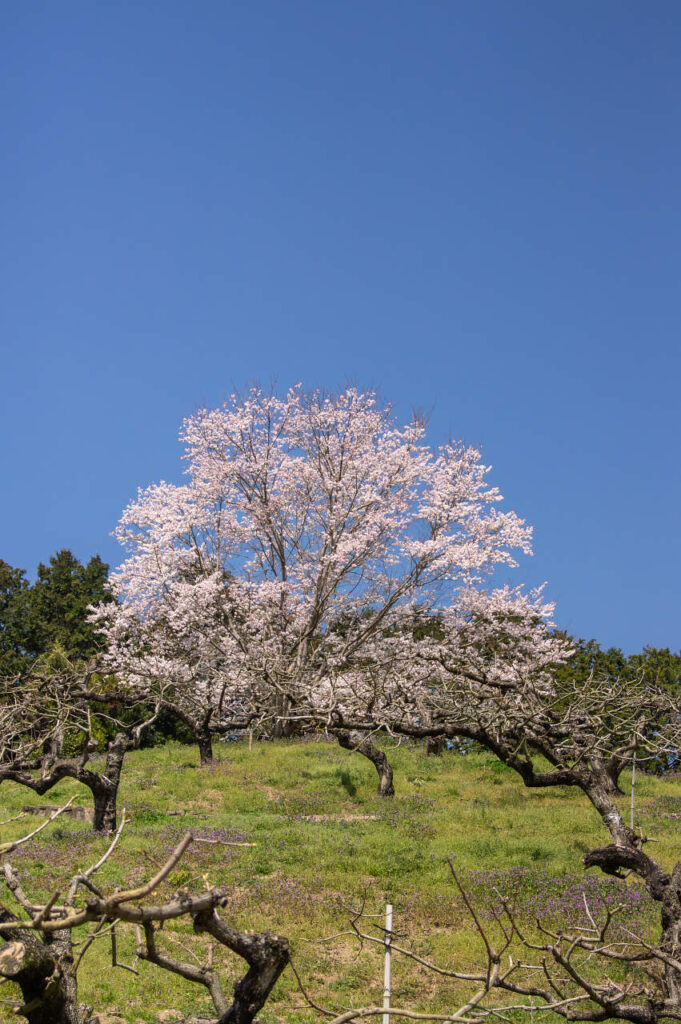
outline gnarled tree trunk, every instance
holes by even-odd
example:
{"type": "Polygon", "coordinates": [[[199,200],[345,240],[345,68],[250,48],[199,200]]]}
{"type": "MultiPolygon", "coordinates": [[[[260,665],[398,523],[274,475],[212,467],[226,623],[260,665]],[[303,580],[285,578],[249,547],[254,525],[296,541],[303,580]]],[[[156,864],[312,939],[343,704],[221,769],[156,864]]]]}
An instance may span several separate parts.
{"type": "Polygon", "coordinates": [[[124,758],[128,748],[128,738],[122,733],[118,733],[109,746],[103,775],[97,775],[89,773],[93,777],[90,782],[86,782],[93,794],[94,802],[94,810],[93,831],[106,833],[115,831],[117,823],[117,796],[124,758]]]}
{"type": "Polygon", "coordinates": [[[251,934],[238,932],[219,918],[214,911],[208,911],[194,916],[194,927],[197,932],[205,931],[247,961],[250,970],[234,986],[234,998],[231,1006],[219,1016],[217,1024],[250,1024],[264,1005],[272,989],[290,959],[289,943],[287,938],[269,933],[251,934]]]}
{"type": "Polygon", "coordinates": [[[207,765],[213,763],[213,731],[211,727],[211,721],[213,714],[212,708],[201,715],[191,713],[179,704],[167,699],[162,699],[159,703],[159,707],[173,715],[191,731],[199,748],[200,765],[207,765]]]}
{"type": "MultiPolygon", "coordinates": [[[[34,932],[18,928],[2,935],[8,942],[0,951],[0,976],[19,984],[24,1005],[15,1012],[30,1024],[85,1024],[86,1012],[77,1003],[77,983],[72,952],[70,933],[56,933],[49,941],[45,941],[34,932]]],[[[7,922],[17,919],[0,905],[0,921],[7,922]]]]}
{"type": "Polygon", "coordinates": [[[394,795],[393,772],[385,753],[377,747],[371,738],[355,731],[337,730],[335,734],[340,745],[345,749],[358,752],[370,760],[375,768],[379,778],[377,793],[380,797],[390,797],[394,795]]]}
{"type": "Polygon", "coordinates": [[[13,765],[0,769],[0,783],[6,779],[24,786],[40,796],[48,792],[63,779],[71,778],[85,785],[92,793],[94,804],[93,831],[110,832],[116,828],[116,807],[117,795],[124,758],[130,744],[130,739],[120,731],[109,745],[104,772],[100,774],[86,767],[87,751],[79,762],[63,761],[49,762],[46,766],[44,761],[21,762],[19,767],[13,765]],[[37,777],[30,773],[41,771],[37,777]]]}

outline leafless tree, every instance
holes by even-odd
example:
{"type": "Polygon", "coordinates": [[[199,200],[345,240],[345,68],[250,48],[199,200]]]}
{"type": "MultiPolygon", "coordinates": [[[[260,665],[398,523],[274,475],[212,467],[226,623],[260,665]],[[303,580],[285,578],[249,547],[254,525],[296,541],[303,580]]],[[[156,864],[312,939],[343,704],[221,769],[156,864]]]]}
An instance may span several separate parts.
{"type": "Polygon", "coordinates": [[[116,827],[116,801],[125,754],[140,745],[144,733],[154,722],[162,709],[137,702],[137,722],[126,725],[109,710],[97,709],[90,692],[94,669],[78,671],[68,664],[59,669],[40,666],[16,679],[3,680],[0,686],[0,782],[12,781],[42,796],[63,780],[70,778],[89,788],[93,798],[93,830],[111,833],[116,827]],[[113,739],[108,742],[103,770],[96,771],[89,762],[99,747],[94,735],[94,725],[99,716],[115,728],[113,739]],[[81,753],[75,758],[61,757],[64,740],[68,733],[81,735],[81,753]]]}
{"type": "MultiPolygon", "coordinates": [[[[199,895],[180,891],[164,902],[151,904],[147,900],[169,877],[194,840],[188,832],[153,877],[138,887],[105,894],[94,879],[116,848],[126,823],[124,811],[121,822],[102,857],[86,870],[75,873],[68,882],[64,899],[57,891],[45,902],[35,902],[24,892],[19,875],[7,860],[2,864],[2,882],[15,903],[16,912],[0,902],[0,939],[5,943],[0,949],[0,977],[17,985],[23,998],[12,1009],[31,1024],[96,1024],[92,1009],[78,1003],[78,969],[94,941],[110,941],[113,967],[124,967],[117,959],[117,928],[133,926],[137,933],[137,957],[204,987],[211,996],[218,1024],[249,1024],[264,1004],[289,958],[288,939],[268,933],[240,932],[225,921],[218,911],[226,904],[227,889],[211,887],[199,895]],[[203,965],[183,962],[168,954],[159,943],[158,934],[165,922],[180,918],[191,918],[195,932],[209,934],[214,941],[245,960],[249,969],[235,986],[232,1001],[224,993],[218,970],[210,963],[203,965]],[[85,926],[88,930],[74,938],[74,930],[85,926]]],[[[0,854],[6,854],[32,839],[47,823],[16,842],[0,845],[0,854]]],[[[134,964],[125,969],[137,971],[134,964]]]]}
{"type": "MultiPolygon", "coordinates": [[[[433,646],[424,655],[423,677],[429,680],[417,688],[401,679],[405,699],[400,702],[396,685],[392,685],[390,706],[375,702],[372,714],[343,723],[348,727],[367,730],[381,727],[399,736],[465,738],[479,742],[517,773],[528,788],[567,786],[580,789],[597,812],[612,841],[585,854],[584,865],[622,879],[633,873],[642,879],[649,895],[660,907],[659,942],[645,954],[659,969],[654,990],[642,987],[635,1003],[628,1002],[630,993],[610,998],[613,983],[609,979],[591,993],[599,1008],[586,1010],[570,1001],[570,1013],[574,1019],[599,1020],[618,1018],[645,1024],[667,1017],[681,1018],[681,862],[669,872],[646,851],[647,836],[627,824],[617,803],[619,776],[635,755],[639,765],[677,755],[681,742],[681,703],[671,692],[645,681],[630,681],[625,685],[590,678],[584,683],[557,679],[544,672],[538,675],[499,673],[495,650],[487,650],[476,665],[468,650],[465,668],[442,647],[433,646]]],[[[567,964],[585,952],[601,954],[598,940],[583,937],[572,946],[570,937],[559,935],[544,949],[570,975],[570,968],[560,961],[568,948],[567,964]]]]}
{"type": "MultiPolygon", "coordinates": [[[[507,1020],[514,1010],[533,1019],[537,1013],[552,1013],[569,1021],[594,1021],[623,1020],[638,1024],[653,1024],[665,1020],[679,1020],[681,1012],[677,998],[669,995],[665,974],[672,958],[662,946],[651,945],[628,930],[622,921],[623,904],[604,911],[600,916],[584,901],[584,925],[572,929],[552,929],[538,921],[532,937],[527,934],[507,898],[500,892],[491,893],[493,907],[491,924],[484,924],[450,862],[450,870],[466,911],[477,932],[484,951],[479,967],[463,971],[447,963],[437,963],[417,953],[410,945],[391,940],[391,952],[416,964],[426,974],[464,984],[470,995],[457,1001],[450,1011],[438,1014],[394,1005],[389,1010],[391,1017],[478,1024],[488,1018],[507,1020]]],[[[364,903],[351,914],[349,930],[321,941],[332,941],[348,935],[354,937],[362,950],[367,944],[384,948],[386,937],[378,915],[369,914],[364,903]]],[[[308,1005],[336,1024],[384,1014],[386,1007],[371,1004],[347,1010],[332,1009],[312,999],[298,979],[308,1005]]]]}

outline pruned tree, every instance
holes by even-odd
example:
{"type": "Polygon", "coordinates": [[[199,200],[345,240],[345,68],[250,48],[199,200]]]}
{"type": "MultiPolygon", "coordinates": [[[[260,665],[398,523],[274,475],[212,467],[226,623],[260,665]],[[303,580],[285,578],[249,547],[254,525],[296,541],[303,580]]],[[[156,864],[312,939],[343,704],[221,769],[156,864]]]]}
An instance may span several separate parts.
{"type": "Polygon", "coordinates": [[[160,710],[159,706],[150,709],[147,703],[138,704],[136,721],[125,723],[113,716],[110,710],[95,705],[91,688],[96,674],[92,669],[80,670],[63,661],[61,669],[49,664],[39,664],[18,678],[0,681],[0,782],[11,781],[27,788],[39,795],[44,795],[64,779],[72,779],[90,790],[93,800],[93,831],[110,832],[116,829],[116,808],[118,790],[126,752],[140,746],[144,733],[154,722],[160,710]],[[101,716],[115,729],[114,737],[107,743],[103,769],[95,770],[90,761],[100,746],[94,734],[97,719],[101,716]],[[81,752],[75,757],[62,757],[63,744],[68,733],[81,752]]]}
{"type": "MultiPolygon", "coordinates": [[[[435,450],[426,443],[423,422],[399,426],[374,394],[347,388],[335,396],[295,388],[282,398],[254,389],[244,397],[232,396],[219,410],[203,410],[186,420],[182,431],[188,480],[183,486],[162,483],[145,489],[124,512],[117,533],[129,556],[109,578],[118,603],[98,608],[96,615],[108,647],[109,663],[130,690],[143,694],[171,691],[178,706],[200,708],[199,718],[207,735],[236,712],[262,723],[313,722],[314,695],[331,678],[363,670],[369,652],[416,610],[431,614],[455,601],[460,589],[474,588],[500,565],[514,566],[514,550],[529,552],[531,529],[512,512],[499,511],[500,493],[485,483],[487,471],[477,449],[451,442],[435,450]]],[[[371,749],[371,741],[349,742],[353,750],[371,749]]]]}
{"type": "MultiPolygon", "coordinates": [[[[328,713],[341,715],[346,723],[362,729],[384,728],[397,735],[464,737],[482,744],[519,775],[529,788],[568,786],[581,790],[598,814],[612,842],[586,853],[584,864],[621,879],[632,873],[638,876],[660,909],[660,932],[653,959],[664,968],[652,1001],[643,987],[635,1007],[608,1000],[610,981],[600,990],[601,1007],[581,1017],[574,1007],[575,1019],[601,1020],[618,1017],[647,1024],[665,1017],[681,1017],[681,863],[669,871],[644,849],[648,838],[625,822],[617,801],[619,776],[636,755],[639,766],[653,763],[677,753],[681,739],[681,702],[675,692],[644,677],[621,684],[611,679],[579,678],[554,672],[553,668],[570,650],[550,628],[550,607],[542,605],[540,596],[502,590],[488,595],[473,593],[442,616],[439,636],[417,639],[405,657],[374,661],[371,672],[329,683],[325,699],[328,713]]],[[[564,938],[554,943],[557,957],[565,947],[564,938]]],[[[575,954],[592,948],[578,943],[575,954]]]]}
{"type": "MultiPolygon", "coordinates": [[[[177,663],[169,663],[164,670],[161,657],[162,643],[157,639],[157,652],[144,658],[148,665],[153,659],[153,671],[150,666],[142,684],[138,676],[135,685],[129,685],[130,676],[125,676],[126,682],[105,690],[91,688],[87,694],[88,701],[100,706],[132,708],[153,710],[154,720],[162,713],[166,713],[184,725],[194,738],[199,750],[200,763],[205,766],[213,761],[213,737],[249,728],[255,720],[262,720],[251,692],[244,686],[239,686],[222,666],[220,673],[222,680],[219,688],[209,683],[204,669],[187,668],[179,673],[177,663]]],[[[136,621],[131,627],[131,633],[139,627],[136,621]]],[[[136,671],[140,665],[136,660],[136,671]]]]}
{"type": "MultiPolygon", "coordinates": [[[[111,941],[113,966],[122,966],[116,958],[117,929],[133,926],[137,933],[137,957],[205,988],[212,1000],[216,1017],[215,1024],[249,1024],[259,1012],[289,960],[288,939],[268,933],[241,932],[226,922],[218,911],[226,904],[227,889],[210,887],[200,894],[178,892],[161,903],[150,904],[147,899],[167,880],[193,842],[192,835],[187,833],[161,868],[145,884],[129,889],[103,893],[94,878],[115,850],[126,823],[124,811],[122,821],[104,854],[88,869],[76,872],[61,890],[67,892],[63,900],[57,891],[46,902],[35,902],[24,892],[19,875],[7,860],[2,864],[2,882],[16,909],[0,901],[0,905],[0,978],[14,983],[21,992],[21,1000],[13,1003],[13,1014],[22,1016],[31,1024],[87,1024],[95,1021],[92,1009],[78,1002],[78,971],[87,952],[95,941],[111,941]],[[182,918],[191,919],[195,933],[206,933],[218,944],[244,960],[249,969],[235,985],[232,1001],[226,996],[216,966],[184,963],[168,953],[159,943],[159,932],[165,923],[182,918]],[[79,928],[77,941],[73,934],[79,928]]],[[[17,841],[0,845],[0,854],[7,855],[32,838],[38,830],[17,841]]]]}
{"type": "MultiPolygon", "coordinates": [[[[554,1015],[569,1021],[629,1021],[633,1024],[657,1024],[661,1021],[678,1020],[681,1012],[678,994],[670,990],[667,974],[672,958],[663,944],[653,944],[632,932],[623,918],[624,903],[611,908],[593,909],[585,899],[582,924],[575,926],[552,925],[536,920],[528,931],[513,908],[512,895],[493,891],[486,906],[486,924],[470,898],[450,861],[449,865],[459,897],[478,938],[482,953],[477,963],[463,970],[451,963],[436,962],[421,955],[412,944],[391,938],[391,954],[416,964],[424,975],[446,982],[457,982],[469,994],[456,997],[453,1005],[437,1013],[394,1004],[389,1007],[389,1017],[480,1024],[488,1019],[535,1019],[539,1014],[554,1015]]],[[[361,952],[369,946],[385,947],[386,933],[377,920],[383,915],[369,913],[364,903],[350,914],[349,929],[323,941],[356,938],[361,952]]],[[[301,988],[309,1006],[326,1017],[329,1024],[339,1024],[384,1015],[385,1005],[372,1004],[346,1009],[328,1007],[310,997],[299,978],[301,988]]]]}

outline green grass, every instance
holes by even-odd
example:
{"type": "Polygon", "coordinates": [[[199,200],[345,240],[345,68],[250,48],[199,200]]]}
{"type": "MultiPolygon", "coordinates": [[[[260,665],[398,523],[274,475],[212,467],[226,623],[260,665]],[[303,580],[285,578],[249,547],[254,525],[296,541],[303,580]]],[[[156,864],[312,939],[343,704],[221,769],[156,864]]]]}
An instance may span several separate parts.
{"type": "MultiPolygon", "coordinates": [[[[333,1009],[380,1000],[382,982],[381,949],[368,947],[360,956],[357,944],[348,934],[327,943],[318,940],[347,930],[351,909],[365,900],[368,911],[381,913],[387,900],[395,906],[395,929],[423,956],[464,968],[480,962],[480,944],[453,884],[447,860],[451,857],[476,906],[488,914],[493,884],[518,900],[519,914],[529,928],[537,912],[557,922],[577,921],[584,883],[581,862],[585,850],[608,841],[596,814],[581,795],[563,788],[532,792],[488,754],[426,756],[420,747],[402,746],[390,752],[398,795],[390,801],[375,797],[376,773],[368,762],[329,743],[256,743],[250,752],[244,743],[218,744],[216,765],[200,769],[196,749],[173,744],[133,754],[124,768],[119,804],[131,819],[119,848],[98,877],[103,889],[148,879],[186,829],[208,834],[213,830],[257,844],[251,848],[200,845],[191,849],[159,896],[181,889],[200,891],[207,882],[231,887],[225,915],[236,927],[277,932],[290,937],[295,963],[311,994],[333,1009]]],[[[113,1009],[127,1022],[156,1021],[158,1011],[174,1007],[186,1014],[209,1014],[211,1004],[202,989],[141,962],[138,977],[110,966],[110,945],[104,940],[90,948],[81,969],[81,998],[99,1010],[113,1009]]],[[[84,869],[101,855],[107,842],[90,834],[85,825],[61,817],[12,859],[30,896],[47,896],[77,868],[84,869]]],[[[668,867],[681,856],[675,812],[681,810],[681,781],[637,776],[637,805],[643,824],[658,839],[654,854],[668,867]]],[[[394,969],[395,1003],[443,1011],[462,994],[451,984],[397,958],[394,969]]],[[[66,781],[42,799],[9,782],[0,786],[0,820],[17,813],[24,803],[62,802],[75,792],[78,804],[89,806],[89,792],[66,781]]],[[[290,971],[286,971],[260,1018],[262,1022],[311,1020],[290,971]]],[[[182,923],[163,931],[167,950],[182,959],[206,953],[207,941],[182,923]]],[[[628,883],[633,903],[628,923],[654,929],[655,909],[628,883]]],[[[621,883],[588,875],[589,899],[614,898],[621,883]]],[[[244,968],[236,958],[220,953],[224,979],[236,979],[244,968]]],[[[130,964],[134,953],[134,935],[120,931],[119,958],[130,964]]],[[[2,839],[19,837],[34,817],[3,827],[2,839]]]]}

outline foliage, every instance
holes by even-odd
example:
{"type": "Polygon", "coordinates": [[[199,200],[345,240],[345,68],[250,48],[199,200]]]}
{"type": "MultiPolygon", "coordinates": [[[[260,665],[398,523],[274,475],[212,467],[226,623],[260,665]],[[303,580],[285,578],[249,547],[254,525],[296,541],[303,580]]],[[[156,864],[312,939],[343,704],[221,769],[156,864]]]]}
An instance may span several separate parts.
{"type": "Polygon", "coordinates": [[[557,678],[585,682],[591,678],[616,682],[626,685],[627,681],[642,680],[664,687],[675,688],[681,685],[681,652],[675,654],[668,648],[655,648],[651,646],[645,646],[642,652],[625,656],[621,649],[612,647],[604,650],[596,640],[570,640],[574,650],[571,656],[557,671],[557,678]]]}
{"type": "Polygon", "coordinates": [[[19,674],[37,658],[48,653],[56,646],[67,658],[86,660],[101,650],[101,643],[88,619],[89,605],[112,601],[112,596],[107,587],[108,566],[96,555],[84,566],[68,549],[60,549],[46,564],[39,563],[36,582],[30,585],[24,570],[13,568],[0,559],[0,678],[19,674]]]}
{"type": "Polygon", "coordinates": [[[23,570],[11,567],[5,560],[0,560],[0,677],[13,675],[21,671],[25,663],[25,654],[27,642],[26,611],[29,583],[23,570]]]}
{"type": "Polygon", "coordinates": [[[68,658],[86,660],[102,648],[88,617],[88,607],[93,604],[110,602],[113,598],[106,586],[109,566],[95,554],[85,566],[67,549],[62,549],[45,564],[39,563],[36,581],[29,590],[27,614],[27,651],[34,656],[47,651],[55,644],[59,644],[68,658]]]}
{"type": "MultiPolygon", "coordinates": [[[[620,687],[625,700],[627,692],[632,686],[659,687],[667,691],[673,699],[681,693],[681,652],[675,654],[668,648],[661,649],[650,646],[644,647],[642,652],[625,656],[619,648],[602,649],[596,640],[573,641],[574,651],[570,658],[555,671],[558,683],[586,686],[592,678],[604,682],[609,681],[615,691],[620,687]]],[[[648,769],[662,772],[676,769],[681,761],[681,753],[670,749],[662,756],[650,760],[647,765],[648,769]]]]}

